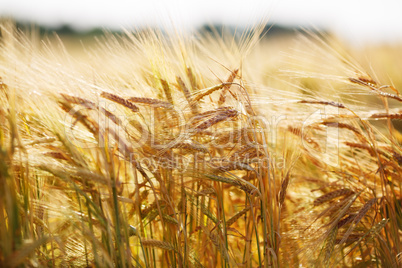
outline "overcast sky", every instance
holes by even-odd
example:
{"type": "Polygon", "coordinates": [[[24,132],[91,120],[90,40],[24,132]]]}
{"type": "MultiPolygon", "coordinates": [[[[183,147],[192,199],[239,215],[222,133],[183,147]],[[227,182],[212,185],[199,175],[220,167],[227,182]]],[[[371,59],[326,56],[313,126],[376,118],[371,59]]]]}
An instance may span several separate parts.
{"type": "Polygon", "coordinates": [[[320,0],[267,0],[263,1],[245,0],[199,0],[195,1],[189,0],[116,0],[112,1],[92,0],[0,0],[0,16],[8,15],[21,20],[37,22],[46,25],[52,25],[69,24],[77,28],[103,27],[117,29],[124,27],[128,28],[141,25],[175,25],[182,28],[195,27],[205,23],[228,23],[238,25],[253,24],[264,18],[273,23],[298,26],[314,26],[333,30],[343,38],[356,42],[371,41],[376,42],[381,41],[392,42],[397,40],[402,41],[402,0],[338,0],[334,1],[320,0]]]}

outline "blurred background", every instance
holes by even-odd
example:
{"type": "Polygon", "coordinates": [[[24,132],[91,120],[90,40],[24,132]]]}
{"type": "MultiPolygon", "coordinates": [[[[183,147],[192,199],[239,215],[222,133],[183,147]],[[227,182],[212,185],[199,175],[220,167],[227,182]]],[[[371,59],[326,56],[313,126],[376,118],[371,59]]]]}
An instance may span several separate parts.
{"type": "Polygon", "coordinates": [[[242,29],[262,22],[274,26],[271,33],[278,32],[288,33],[301,27],[318,29],[335,34],[342,40],[354,46],[402,42],[402,1],[398,0],[366,1],[350,0],[324,1],[316,0],[285,0],[265,1],[223,0],[219,1],[207,0],[202,1],[166,0],[131,1],[127,0],[102,1],[88,0],[38,0],[34,1],[26,0],[1,0],[0,5],[0,18],[13,18],[22,26],[37,25],[41,33],[57,31],[60,35],[77,34],[82,36],[101,34],[103,29],[117,32],[124,28],[139,30],[143,27],[162,27],[166,29],[176,28],[187,31],[192,31],[211,25],[220,27],[224,24],[227,29],[242,29]]]}

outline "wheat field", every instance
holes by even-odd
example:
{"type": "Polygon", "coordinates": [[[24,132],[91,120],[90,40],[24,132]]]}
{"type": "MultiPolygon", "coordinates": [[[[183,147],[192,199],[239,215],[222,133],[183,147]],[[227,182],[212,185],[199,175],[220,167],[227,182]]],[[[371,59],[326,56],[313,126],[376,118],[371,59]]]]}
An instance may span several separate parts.
{"type": "Polygon", "coordinates": [[[118,35],[107,34],[94,45],[74,53],[57,38],[41,40],[33,33],[18,31],[11,22],[1,24],[0,61],[0,267],[400,267],[402,218],[401,184],[402,158],[400,125],[402,97],[398,90],[402,85],[400,47],[370,47],[357,49],[348,47],[334,37],[305,31],[296,36],[270,41],[261,37],[261,27],[256,27],[237,37],[216,33],[190,35],[178,31],[167,34],[154,30],[118,35]]]}

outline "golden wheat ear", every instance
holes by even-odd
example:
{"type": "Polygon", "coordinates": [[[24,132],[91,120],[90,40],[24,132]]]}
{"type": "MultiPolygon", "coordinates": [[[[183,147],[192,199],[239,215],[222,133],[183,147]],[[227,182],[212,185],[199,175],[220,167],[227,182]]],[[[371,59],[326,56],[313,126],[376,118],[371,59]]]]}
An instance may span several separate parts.
{"type": "Polygon", "coordinates": [[[162,79],[160,79],[160,81],[162,85],[162,87],[165,93],[166,99],[167,99],[169,103],[173,105],[174,104],[172,94],[171,88],[169,84],[166,80],[162,79]]]}
{"type": "Polygon", "coordinates": [[[207,96],[218,90],[222,89],[226,85],[228,85],[225,83],[221,83],[223,84],[216,85],[209,88],[203,89],[202,92],[194,96],[192,103],[196,103],[197,102],[206,96],[207,96]]]}
{"type": "Polygon", "coordinates": [[[354,193],[352,190],[348,189],[340,189],[328,193],[321,196],[314,201],[314,206],[317,206],[322,204],[337,197],[344,196],[348,196],[354,193]]]}
{"type": "Polygon", "coordinates": [[[183,93],[186,99],[186,100],[190,107],[193,114],[195,115],[199,113],[198,108],[199,110],[198,103],[193,101],[192,98],[190,90],[187,87],[181,77],[177,76],[176,79],[179,88],[183,93]]]}
{"type": "Polygon", "coordinates": [[[142,245],[145,247],[154,247],[166,250],[171,251],[175,250],[175,247],[170,243],[158,240],[152,239],[148,239],[150,240],[141,240],[142,245]]]}
{"type": "Polygon", "coordinates": [[[148,106],[159,108],[172,108],[173,106],[171,103],[167,102],[157,99],[152,98],[136,97],[131,97],[127,99],[128,101],[141,104],[148,106]]]}
{"type": "Polygon", "coordinates": [[[239,114],[237,110],[233,109],[229,109],[227,110],[221,111],[211,118],[207,120],[206,120],[195,127],[196,132],[197,131],[201,131],[206,129],[218,123],[235,117],[239,114]]]}
{"type": "Polygon", "coordinates": [[[98,110],[105,114],[105,115],[117,125],[122,125],[122,123],[120,119],[112,113],[109,111],[91,101],[85,99],[80,97],[61,93],[61,95],[67,102],[81,105],[90,109],[98,110]]]}
{"type": "Polygon", "coordinates": [[[230,88],[230,86],[233,82],[237,75],[239,71],[239,69],[235,69],[230,75],[226,81],[226,85],[224,86],[219,98],[218,103],[219,106],[223,105],[225,103],[226,99],[226,94],[227,92],[230,88]]]}
{"type": "Polygon", "coordinates": [[[137,111],[138,113],[139,109],[136,105],[125,99],[112,93],[102,92],[100,96],[104,98],[119,104],[127,108],[136,113],[137,111]]]}

